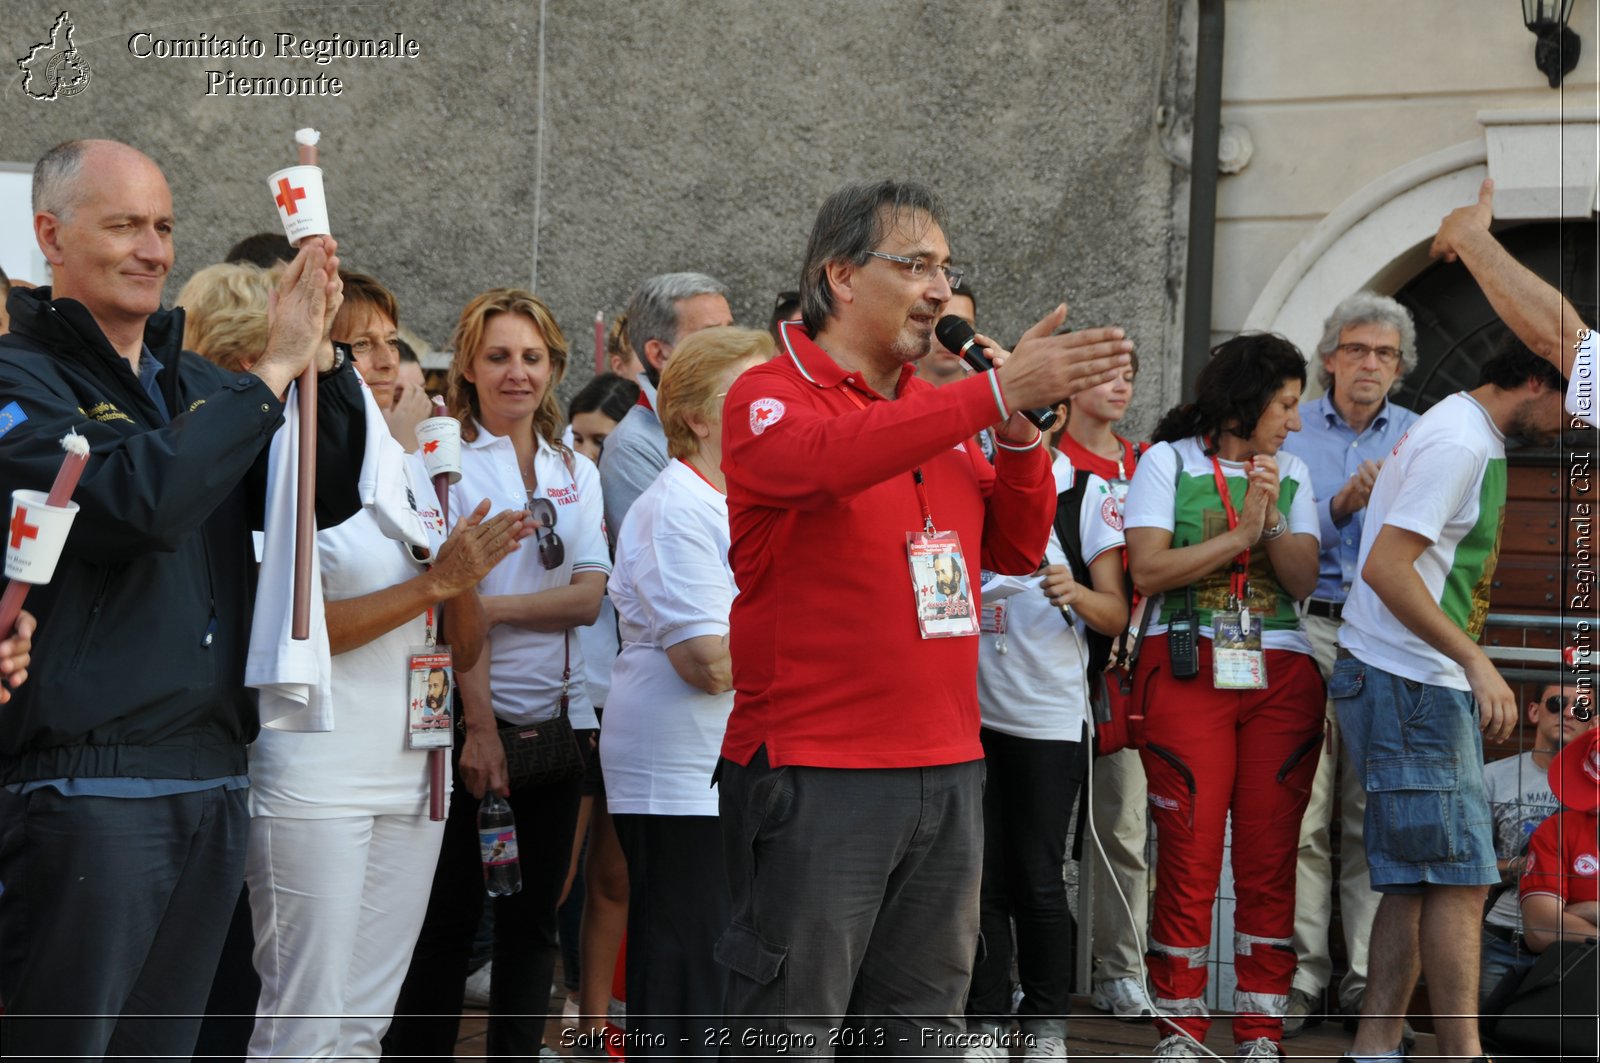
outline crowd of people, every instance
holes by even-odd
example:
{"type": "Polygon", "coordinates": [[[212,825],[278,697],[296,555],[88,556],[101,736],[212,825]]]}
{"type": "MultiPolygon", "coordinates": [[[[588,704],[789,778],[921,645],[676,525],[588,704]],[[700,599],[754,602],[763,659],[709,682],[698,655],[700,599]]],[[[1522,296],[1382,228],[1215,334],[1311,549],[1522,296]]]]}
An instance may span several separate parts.
{"type": "Polygon", "coordinates": [[[736,326],[725,284],[695,271],[645,278],[607,338],[610,365],[559,406],[570,351],[554,310],[533,291],[491,287],[460,310],[443,375],[427,377],[388,285],[341,262],[333,239],[250,238],[161,307],[174,256],[172,195],[156,162],[116,141],[67,141],[35,167],[35,228],[52,284],[12,290],[0,357],[0,489],[48,486],[69,429],[91,445],[60,567],[0,644],[0,1045],[6,1057],[451,1058],[470,977],[487,981],[488,1053],[508,1059],[551,1055],[546,1016],[558,953],[572,994],[573,1052],[596,1057],[901,1055],[1065,1059],[1078,925],[1092,925],[1094,1007],[1155,1026],[1154,1057],[1204,1059],[1214,900],[1232,852],[1235,1058],[1267,1061],[1337,1004],[1357,1025],[1351,1059],[1398,1060],[1414,1036],[1404,1016],[1421,972],[1444,1056],[1481,1056],[1475,1010],[1512,990],[1545,950],[1596,931],[1592,688],[1558,676],[1522,708],[1479,645],[1504,517],[1507,438],[1548,441],[1565,426],[1576,312],[1493,241],[1492,190],[1442,223],[1434,254],[1464,262],[1517,339],[1483,366],[1481,383],[1417,415],[1389,399],[1418,360],[1412,315],[1392,298],[1360,291],[1337,303],[1310,358],[1281,336],[1246,332],[1216,345],[1189,398],[1163,414],[1146,444],[1121,435],[1140,363],[1121,327],[1066,329],[1062,304],[1007,347],[979,333],[990,368],[968,367],[932,336],[943,314],[977,325],[978,297],[951,257],[944,206],[926,187],[891,181],[845,185],[822,203],[792,291],[778,294],[766,331],[736,326]],[[285,694],[285,588],[270,585],[297,420],[290,383],[316,367],[316,584],[308,682],[285,694]],[[485,893],[479,805],[498,794],[514,814],[521,887],[485,893]],[[460,431],[459,478],[439,495],[418,443],[437,396],[460,431]],[[1076,833],[1095,899],[1075,915],[1063,871],[1076,833]],[[1328,939],[1335,856],[1348,969],[1335,987],[1328,939]],[[1484,766],[1483,739],[1504,740],[1525,719],[1532,748],[1484,766]],[[448,741],[447,813],[434,814],[430,750],[448,741]]]}

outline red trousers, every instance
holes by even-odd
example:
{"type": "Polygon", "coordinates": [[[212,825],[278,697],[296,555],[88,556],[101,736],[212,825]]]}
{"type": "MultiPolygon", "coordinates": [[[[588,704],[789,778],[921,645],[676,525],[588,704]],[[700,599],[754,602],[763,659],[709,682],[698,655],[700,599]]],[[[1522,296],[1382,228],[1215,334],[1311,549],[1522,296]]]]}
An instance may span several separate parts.
{"type": "Polygon", "coordinates": [[[1325,687],[1311,655],[1267,649],[1267,689],[1229,692],[1212,687],[1211,640],[1199,639],[1200,675],[1185,681],[1171,677],[1166,636],[1151,637],[1141,651],[1133,696],[1145,714],[1145,742],[1141,752],[1158,839],[1157,878],[1149,940],[1149,967],[1159,1009],[1173,1018],[1158,1020],[1204,1040],[1211,1021],[1204,1003],[1214,898],[1219,883],[1227,822],[1232,814],[1232,865],[1236,892],[1234,962],[1237,984],[1233,1030],[1238,1044],[1263,1036],[1278,1042],[1296,959],[1292,946],[1296,860],[1300,827],[1321,749],[1325,687]]]}

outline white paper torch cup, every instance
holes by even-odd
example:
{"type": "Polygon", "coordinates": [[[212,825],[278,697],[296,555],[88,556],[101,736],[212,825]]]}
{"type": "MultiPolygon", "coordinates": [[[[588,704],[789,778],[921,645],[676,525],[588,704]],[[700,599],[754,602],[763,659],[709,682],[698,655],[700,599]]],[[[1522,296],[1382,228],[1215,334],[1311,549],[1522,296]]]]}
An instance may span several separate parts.
{"type": "Polygon", "coordinates": [[[331,235],[320,167],[303,165],[297,165],[274,172],[268,179],[270,193],[273,197],[287,238],[292,245],[298,246],[304,238],[315,235],[331,235]]]}
{"type": "Polygon", "coordinates": [[[454,417],[437,416],[422,420],[415,428],[420,450],[430,478],[441,473],[448,473],[450,485],[461,480],[460,461],[460,424],[454,417]]]}
{"type": "Polygon", "coordinates": [[[5,575],[9,579],[32,584],[45,584],[51,580],[79,505],[70,501],[63,507],[49,506],[46,493],[30,490],[18,489],[13,492],[13,502],[7,540],[5,575]]]}

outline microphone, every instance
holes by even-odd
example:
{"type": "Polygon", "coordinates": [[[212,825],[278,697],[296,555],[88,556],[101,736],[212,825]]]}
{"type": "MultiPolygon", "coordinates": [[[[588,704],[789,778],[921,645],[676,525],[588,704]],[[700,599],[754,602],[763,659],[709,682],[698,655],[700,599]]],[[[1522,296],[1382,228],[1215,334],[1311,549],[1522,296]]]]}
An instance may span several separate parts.
{"type": "MultiPolygon", "coordinates": [[[[935,334],[941,344],[948,350],[956,354],[975,370],[980,372],[993,370],[994,366],[978,343],[972,326],[962,319],[953,315],[945,315],[939,319],[935,326],[935,334]]],[[[1026,419],[1035,425],[1041,432],[1049,430],[1056,420],[1056,413],[1052,408],[1021,410],[1026,419]]]]}

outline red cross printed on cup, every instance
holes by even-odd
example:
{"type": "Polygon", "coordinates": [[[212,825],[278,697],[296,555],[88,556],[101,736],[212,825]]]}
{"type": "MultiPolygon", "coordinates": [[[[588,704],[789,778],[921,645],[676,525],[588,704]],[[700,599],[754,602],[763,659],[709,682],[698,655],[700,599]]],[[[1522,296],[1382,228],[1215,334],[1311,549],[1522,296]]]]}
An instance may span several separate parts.
{"type": "Polygon", "coordinates": [[[281,178],[278,183],[279,192],[275,199],[278,206],[291,216],[298,213],[296,203],[307,197],[304,189],[291,186],[288,178],[281,178]]]}
{"type": "Polygon", "coordinates": [[[27,524],[27,510],[19,505],[10,524],[10,547],[15,550],[21,547],[24,540],[29,538],[38,539],[39,526],[27,524]]]}

